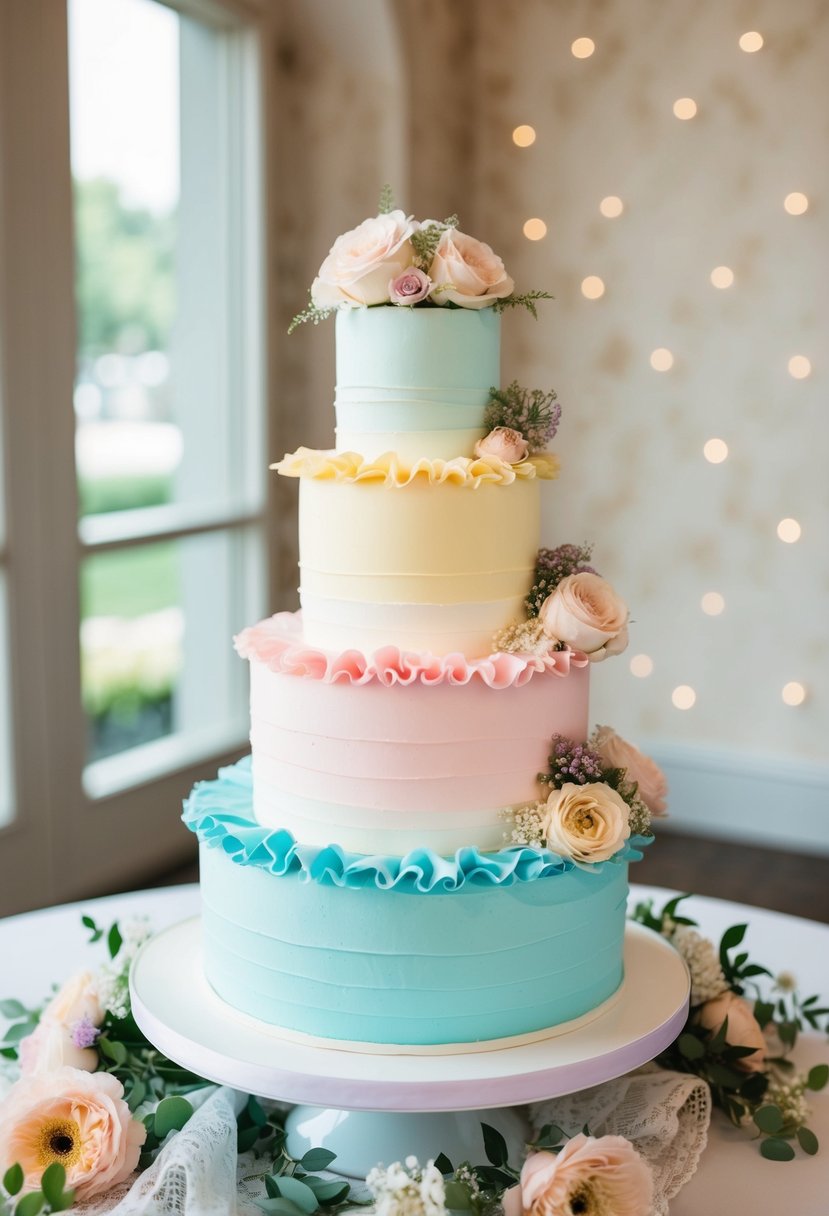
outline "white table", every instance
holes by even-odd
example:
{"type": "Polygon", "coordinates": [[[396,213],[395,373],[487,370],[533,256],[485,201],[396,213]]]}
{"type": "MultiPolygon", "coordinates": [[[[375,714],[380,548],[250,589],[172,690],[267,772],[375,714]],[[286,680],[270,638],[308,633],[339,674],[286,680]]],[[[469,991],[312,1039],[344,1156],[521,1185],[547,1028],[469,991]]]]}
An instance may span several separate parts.
{"type": "MultiPolygon", "coordinates": [[[[757,1216],[826,1216],[829,1211],[829,1089],[812,1096],[813,1115],[811,1125],[822,1144],[820,1155],[810,1160],[801,1155],[791,1164],[764,1161],[746,1133],[736,1130],[716,1114],[700,1169],[672,1204],[670,1216],[733,1216],[737,1210],[757,1216]]],[[[42,999],[52,983],[104,957],[85,944],[88,936],[79,919],[85,911],[102,926],[137,915],[147,915],[156,930],[198,912],[198,888],[196,884],[87,901],[0,920],[0,997],[15,997],[32,1005],[42,999]]],[[[718,900],[694,896],[688,913],[699,921],[703,932],[716,940],[729,924],[748,922],[746,945],[754,957],[774,971],[794,971],[804,995],[816,992],[829,999],[829,926],[718,900]]],[[[819,1035],[802,1035],[794,1058],[801,1069],[829,1060],[829,1042],[819,1035]]],[[[633,886],[632,901],[653,895],[659,907],[671,894],[658,888],[633,886]]]]}

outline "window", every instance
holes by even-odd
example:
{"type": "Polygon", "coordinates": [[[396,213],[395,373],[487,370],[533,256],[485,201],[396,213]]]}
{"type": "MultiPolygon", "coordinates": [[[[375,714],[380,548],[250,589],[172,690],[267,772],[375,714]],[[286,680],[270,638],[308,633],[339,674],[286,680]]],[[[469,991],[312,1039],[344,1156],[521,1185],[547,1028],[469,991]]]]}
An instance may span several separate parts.
{"type": "Polygon", "coordinates": [[[11,664],[0,694],[0,912],[124,880],[188,847],[178,821],[179,801],[192,780],[244,746],[248,726],[246,671],[230,647],[232,635],[263,612],[265,580],[264,318],[259,59],[261,35],[255,4],[245,18],[216,0],[188,0],[186,12],[156,0],[68,0],[68,8],[38,0],[40,29],[28,1],[15,0],[0,19],[0,71],[12,69],[0,98],[0,171],[17,170],[0,200],[0,239],[18,254],[5,269],[0,305],[23,296],[32,303],[0,333],[3,420],[7,453],[9,522],[0,535],[0,678],[11,664]],[[17,126],[35,97],[39,114],[17,126]]]}

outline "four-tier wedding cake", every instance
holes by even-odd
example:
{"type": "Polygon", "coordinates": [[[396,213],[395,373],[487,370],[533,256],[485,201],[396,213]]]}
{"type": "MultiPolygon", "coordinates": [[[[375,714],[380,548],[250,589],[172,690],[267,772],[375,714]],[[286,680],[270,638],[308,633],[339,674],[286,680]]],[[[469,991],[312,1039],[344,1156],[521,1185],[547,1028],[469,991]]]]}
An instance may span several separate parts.
{"type": "Polygon", "coordinates": [[[590,548],[567,544],[539,549],[541,483],[558,476],[558,460],[548,449],[561,413],[553,392],[500,385],[500,315],[515,305],[534,309],[542,293],[517,294],[501,260],[488,246],[459,231],[456,220],[420,224],[390,208],[337,240],[319,273],[305,321],[336,311],[336,444],[331,451],[298,450],[275,467],[299,482],[300,614],[281,613],[243,631],[235,643],[251,670],[251,757],[193,790],[184,819],[200,840],[205,969],[212,988],[233,1009],[274,1026],[283,1037],[377,1051],[480,1050],[504,1040],[527,1041],[595,1016],[617,997],[622,982],[627,866],[650,837],[650,814],[664,811],[664,780],[652,762],[604,726],[589,735],[588,678],[592,664],[626,646],[628,607],[591,566],[590,548]]]}

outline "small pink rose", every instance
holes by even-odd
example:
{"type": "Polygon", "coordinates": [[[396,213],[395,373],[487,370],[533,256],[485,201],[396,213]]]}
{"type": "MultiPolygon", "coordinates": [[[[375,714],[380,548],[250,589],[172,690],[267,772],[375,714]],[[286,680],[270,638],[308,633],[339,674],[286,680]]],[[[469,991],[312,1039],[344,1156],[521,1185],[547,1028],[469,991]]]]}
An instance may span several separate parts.
{"type": "Polygon", "coordinates": [[[726,1041],[731,1046],[751,1047],[755,1049],[752,1054],[734,1061],[735,1067],[748,1072],[762,1071],[765,1067],[766,1047],[765,1038],[748,1002],[730,990],[702,1004],[697,1016],[698,1023],[711,1033],[716,1033],[728,1018],[726,1041]]]}
{"type": "Polygon", "coordinates": [[[583,572],[566,576],[541,606],[539,616],[547,636],[575,650],[582,650],[593,661],[599,661],[611,654],[620,653],[627,645],[627,628],[628,608],[606,580],[593,573],[583,572]]]}
{"type": "Polygon", "coordinates": [[[664,773],[656,762],[620,736],[611,727],[599,726],[596,732],[596,749],[605,767],[625,769],[628,780],[636,782],[639,795],[653,816],[664,816],[667,806],[667,781],[664,773]]]}
{"type": "Polygon", "coordinates": [[[653,1179],[649,1166],[628,1141],[618,1136],[593,1137],[579,1134],[570,1139],[559,1153],[538,1152],[528,1155],[521,1172],[519,1184],[506,1192],[503,1201],[506,1216],[570,1216],[572,1212],[605,1213],[609,1216],[650,1216],[653,1200],[653,1179]]]}
{"type": "Polygon", "coordinates": [[[0,1105],[0,1176],[17,1161],[25,1175],[24,1190],[37,1189],[44,1170],[55,1161],[65,1167],[67,1188],[73,1188],[79,1201],[104,1192],[126,1179],[136,1169],[146,1134],[145,1125],[133,1118],[123,1096],[123,1087],[117,1079],[105,1072],[90,1073],[64,1066],[47,1075],[24,1077],[14,1084],[0,1105]]]}
{"type": "Polygon", "coordinates": [[[476,442],[474,452],[477,457],[494,456],[510,464],[517,464],[526,459],[528,454],[528,443],[517,430],[508,427],[498,426],[481,439],[476,442]]]}
{"type": "Polygon", "coordinates": [[[428,275],[417,267],[411,267],[389,282],[388,288],[391,304],[409,306],[419,303],[428,297],[432,285],[428,275]]]}

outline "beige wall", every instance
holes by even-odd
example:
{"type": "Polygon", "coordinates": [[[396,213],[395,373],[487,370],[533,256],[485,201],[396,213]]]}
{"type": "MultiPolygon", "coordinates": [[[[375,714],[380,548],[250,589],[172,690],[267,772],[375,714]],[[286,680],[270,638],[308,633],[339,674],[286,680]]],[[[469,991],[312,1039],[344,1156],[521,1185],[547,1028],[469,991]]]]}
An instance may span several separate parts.
{"type": "MultiPolygon", "coordinates": [[[[638,739],[706,744],[820,760],[825,754],[829,677],[826,368],[822,339],[827,317],[826,232],[829,5],[800,0],[739,3],[624,0],[590,3],[488,0],[312,0],[284,4],[276,60],[274,138],[280,140],[276,282],[281,326],[275,345],[283,423],[273,456],[299,443],[325,444],[332,435],[333,334],[307,326],[287,340],[283,331],[334,236],[373,211],[380,183],[391,180],[402,204],[422,217],[459,210],[463,227],[495,245],[521,287],[546,287],[556,295],[537,323],[518,313],[505,318],[503,380],[557,388],[565,410],[558,446],[565,465],[561,480],[549,490],[545,543],[593,538],[596,564],[628,597],[635,618],[630,652],[651,655],[654,675],[635,680],[624,658],[596,671],[594,713],[638,739]],[[806,683],[810,697],[796,710],[782,704],[780,689],[790,679],[806,683]],[[701,446],[713,435],[727,440],[731,455],[722,465],[707,464],[701,446]],[[779,542],[774,529],[785,515],[800,520],[804,536],[795,546],[779,542]],[[673,708],[670,692],[681,683],[695,687],[698,703],[685,713],[673,708]],[[782,198],[797,189],[812,200],[805,216],[787,216],[782,198]],[[672,102],[683,95],[695,98],[699,114],[687,123],[673,117],[672,102]],[[738,36],[750,28],[762,31],[766,46],[754,55],[739,50],[738,36]],[[600,275],[607,287],[602,299],[589,302],[579,288],[585,275],[600,275]],[[510,131],[527,122],[539,132],[533,148],[516,149],[510,131]],[[530,215],[546,220],[547,239],[531,244],[521,233],[530,215]],[[793,353],[811,358],[812,376],[795,381],[786,370],[793,353]],[[675,353],[671,372],[652,371],[648,355],[659,346],[675,353]],[[727,607],[719,618],[701,612],[701,595],[720,591],[727,607]],[[718,264],[734,269],[734,286],[717,291],[708,276],[718,264]],[[597,206],[610,193],[624,200],[623,216],[605,220],[597,206]],[[579,35],[595,40],[595,54],[577,61],[569,47],[579,35]]],[[[289,587],[295,586],[294,490],[281,489],[283,562],[289,587]]]]}

